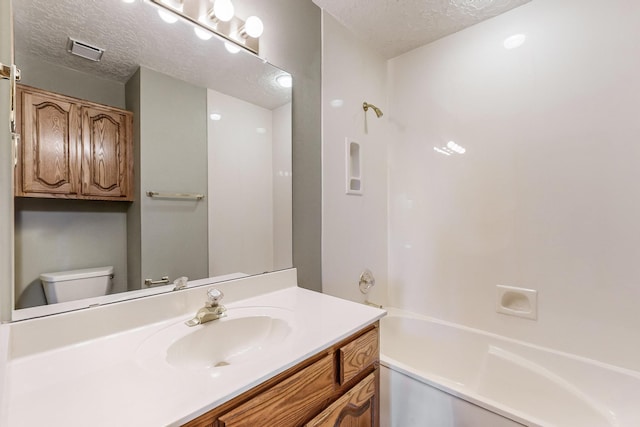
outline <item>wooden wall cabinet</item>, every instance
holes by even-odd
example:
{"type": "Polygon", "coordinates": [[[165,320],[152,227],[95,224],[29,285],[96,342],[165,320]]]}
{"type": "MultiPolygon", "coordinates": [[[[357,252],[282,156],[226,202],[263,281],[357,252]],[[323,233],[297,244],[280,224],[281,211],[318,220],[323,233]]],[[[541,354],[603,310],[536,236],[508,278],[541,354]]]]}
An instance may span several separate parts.
{"type": "Polygon", "coordinates": [[[19,84],[17,90],[17,123],[21,136],[21,144],[18,148],[15,181],[15,196],[27,197],[132,201],[133,197],[133,116],[131,112],[53,93],[19,84]]]}
{"type": "Polygon", "coordinates": [[[379,427],[379,341],[378,324],[365,329],[325,351],[312,357],[253,389],[189,422],[185,427],[244,427],[267,426],[290,427],[379,427]]]}

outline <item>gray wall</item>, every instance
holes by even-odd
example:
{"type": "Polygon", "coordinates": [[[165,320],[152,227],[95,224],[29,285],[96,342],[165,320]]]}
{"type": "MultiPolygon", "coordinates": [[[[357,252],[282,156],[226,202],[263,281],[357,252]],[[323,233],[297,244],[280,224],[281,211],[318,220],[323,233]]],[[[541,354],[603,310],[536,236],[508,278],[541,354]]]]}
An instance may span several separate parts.
{"type": "Polygon", "coordinates": [[[321,259],[321,16],[320,9],[310,0],[248,0],[243,6],[262,18],[265,28],[264,33],[260,40],[260,55],[266,58],[273,64],[290,72],[294,77],[293,102],[293,264],[298,270],[298,281],[301,286],[318,291],[322,290],[321,259]]]}
{"type": "Polygon", "coordinates": [[[140,251],[140,279],[132,276],[129,288],[140,287],[145,278],[156,280],[168,275],[171,281],[183,275],[193,279],[208,277],[207,210],[206,200],[199,201],[151,199],[144,194],[148,191],[207,194],[207,90],[142,67],[130,84],[140,86],[139,105],[132,101],[129,107],[139,109],[133,113],[139,117],[139,155],[138,180],[140,196],[135,199],[133,210],[141,209],[138,217],[128,216],[131,223],[129,238],[139,239],[133,232],[139,228],[141,244],[140,251]]]}
{"type": "Polygon", "coordinates": [[[55,64],[43,61],[38,58],[16,51],[16,61],[22,72],[22,78],[21,83],[78,98],[119,108],[125,108],[125,92],[124,83],[103,79],[55,64]]]}
{"type": "MultiPolygon", "coordinates": [[[[47,303],[38,277],[42,273],[112,265],[114,269],[113,292],[127,291],[127,272],[126,245],[127,233],[126,214],[129,204],[122,202],[107,202],[16,198],[15,204],[15,308],[25,308],[47,303]]],[[[23,55],[16,52],[16,63],[20,64],[23,84],[96,102],[121,108],[125,106],[125,92],[123,84],[98,78],[23,55]]]]}
{"type": "Polygon", "coordinates": [[[140,198],[141,194],[139,178],[140,174],[140,130],[141,126],[140,115],[141,106],[140,87],[140,76],[141,72],[139,68],[125,85],[126,103],[126,109],[133,112],[134,164],[134,175],[133,184],[134,200],[131,204],[127,212],[127,263],[128,267],[127,288],[129,290],[139,289],[142,282],[141,275],[141,253],[142,249],[141,234],[141,207],[140,198]]]}
{"type": "MultiPolygon", "coordinates": [[[[13,288],[13,244],[13,193],[12,188],[13,168],[9,167],[12,156],[11,136],[9,130],[9,80],[0,80],[0,221],[0,285],[0,321],[9,321],[13,304],[12,292],[13,288]]],[[[11,34],[12,30],[11,23],[11,0],[0,0],[0,62],[4,64],[11,64],[13,60],[11,52],[12,46],[11,34]]]]}
{"type": "Polygon", "coordinates": [[[15,261],[16,309],[46,304],[45,298],[39,279],[41,273],[112,265],[114,269],[114,283],[113,292],[121,292],[126,290],[127,271],[126,256],[126,203],[116,202],[82,201],[49,199],[15,198],[15,261]]]}

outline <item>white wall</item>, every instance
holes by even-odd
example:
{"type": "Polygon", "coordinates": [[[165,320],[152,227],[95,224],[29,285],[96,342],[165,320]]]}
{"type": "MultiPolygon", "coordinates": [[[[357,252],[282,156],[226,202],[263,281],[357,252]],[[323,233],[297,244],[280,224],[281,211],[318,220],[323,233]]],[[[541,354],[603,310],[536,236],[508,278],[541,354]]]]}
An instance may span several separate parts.
{"type": "Polygon", "coordinates": [[[389,294],[391,305],[635,369],[640,369],[638,334],[640,212],[640,119],[640,52],[640,4],[632,0],[537,0],[505,14],[408,53],[390,61],[389,118],[396,130],[390,149],[389,294]],[[537,322],[495,314],[495,286],[501,284],[537,289],[539,309],[537,322]],[[433,150],[451,140],[468,149],[464,155],[445,156],[433,150]],[[518,49],[506,50],[501,42],[514,33],[526,33],[526,43],[518,49]]]}
{"type": "Polygon", "coordinates": [[[212,90],[207,90],[208,115],[215,112],[221,115],[221,121],[208,120],[208,197],[209,211],[208,215],[209,233],[209,275],[214,276],[233,273],[255,274],[273,270],[274,250],[273,221],[273,196],[272,137],[273,131],[272,114],[270,110],[212,90]]]}
{"type": "Polygon", "coordinates": [[[378,281],[368,299],[379,303],[386,298],[387,256],[387,116],[378,119],[371,109],[366,115],[368,133],[365,133],[365,115],[362,106],[363,101],[373,103],[386,112],[386,63],[384,59],[357,39],[331,16],[323,11],[323,57],[322,122],[323,132],[322,171],[323,176],[322,235],[322,266],[323,292],[356,301],[366,300],[357,287],[360,274],[365,268],[371,269],[378,281]],[[358,142],[361,148],[363,162],[362,167],[363,192],[362,196],[346,194],[346,180],[345,138],[358,142]],[[338,107],[331,106],[333,100],[342,100],[342,105],[338,107]]]}

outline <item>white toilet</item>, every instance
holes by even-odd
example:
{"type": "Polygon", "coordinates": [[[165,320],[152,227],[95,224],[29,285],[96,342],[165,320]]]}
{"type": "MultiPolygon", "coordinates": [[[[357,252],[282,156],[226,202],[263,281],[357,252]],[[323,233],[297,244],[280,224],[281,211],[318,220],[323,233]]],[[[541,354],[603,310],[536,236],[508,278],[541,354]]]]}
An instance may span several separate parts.
{"type": "Polygon", "coordinates": [[[45,273],[41,274],[40,278],[46,297],[47,303],[51,304],[106,295],[110,292],[112,286],[113,272],[113,266],[102,267],[59,272],[45,273]]]}

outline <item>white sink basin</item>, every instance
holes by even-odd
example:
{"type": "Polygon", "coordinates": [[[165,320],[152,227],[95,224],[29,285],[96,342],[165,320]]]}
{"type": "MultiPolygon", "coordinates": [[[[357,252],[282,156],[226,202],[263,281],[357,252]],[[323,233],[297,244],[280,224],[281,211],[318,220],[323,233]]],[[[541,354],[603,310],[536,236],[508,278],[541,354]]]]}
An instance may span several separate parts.
{"type": "Polygon", "coordinates": [[[272,307],[251,307],[249,308],[234,308],[227,310],[227,317],[192,327],[186,326],[183,320],[160,330],[143,342],[138,350],[137,357],[138,362],[150,367],[165,365],[180,369],[203,370],[231,367],[261,360],[276,352],[282,351],[283,345],[292,332],[289,311],[272,307]]]}

